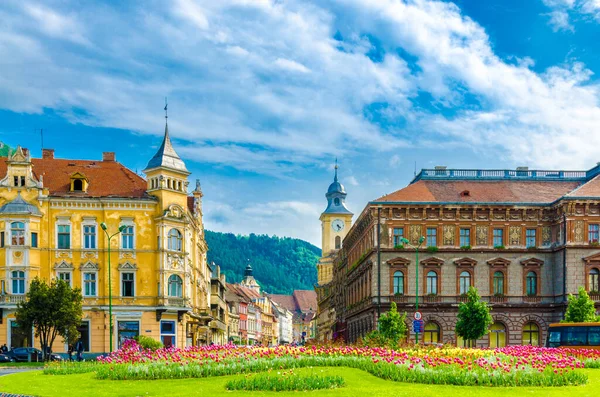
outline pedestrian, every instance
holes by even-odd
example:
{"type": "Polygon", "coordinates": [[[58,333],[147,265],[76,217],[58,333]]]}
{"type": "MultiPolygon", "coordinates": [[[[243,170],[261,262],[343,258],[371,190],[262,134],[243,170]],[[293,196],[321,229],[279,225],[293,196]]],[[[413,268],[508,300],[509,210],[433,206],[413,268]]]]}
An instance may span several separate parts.
{"type": "Polygon", "coordinates": [[[3,344],[0,348],[1,353],[7,353],[8,351],[7,345],[5,344],[3,344]]]}
{"type": "Polygon", "coordinates": [[[68,351],[69,361],[73,362],[73,354],[74,348],[73,344],[69,344],[68,347],[68,351]]]}
{"type": "Polygon", "coordinates": [[[84,350],[84,348],[83,343],[81,339],[79,339],[75,346],[75,348],[77,355],[77,361],[81,362],[82,360],[82,354],[84,350]]]}

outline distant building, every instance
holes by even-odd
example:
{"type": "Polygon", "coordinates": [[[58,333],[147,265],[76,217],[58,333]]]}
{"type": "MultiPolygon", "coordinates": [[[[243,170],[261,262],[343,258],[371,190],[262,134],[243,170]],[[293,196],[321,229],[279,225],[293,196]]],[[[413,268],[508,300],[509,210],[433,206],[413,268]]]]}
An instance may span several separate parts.
{"type": "Polygon", "coordinates": [[[314,290],[295,290],[292,295],[272,294],[268,295],[276,304],[290,311],[292,315],[293,342],[300,343],[305,342],[311,339],[315,339],[317,330],[316,318],[317,296],[314,290]]]}

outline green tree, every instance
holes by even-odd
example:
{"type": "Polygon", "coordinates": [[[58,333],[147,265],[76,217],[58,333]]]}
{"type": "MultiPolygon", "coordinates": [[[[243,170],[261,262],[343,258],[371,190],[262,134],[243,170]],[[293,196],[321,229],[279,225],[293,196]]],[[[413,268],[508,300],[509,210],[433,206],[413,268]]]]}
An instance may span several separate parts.
{"type": "Polygon", "coordinates": [[[379,323],[379,332],[383,338],[387,341],[390,346],[395,348],[398,347],[400,341],[404,338],[407,333],[406,318],[406,312],[402,315],[398,314],[396,303],[392,301],[390,310],[386,313],[380,316],[379,323]]]}
{"type": "Polygon", "coordinates": [[[51,351],[55,338],[60,335],[67,343],[73,343],[73,339],[78,337],[77,328],[80,324],[83,315],[81,290],[77,288],[73,289],[64,281],[56,279],[52,281],[50,285],[36,277],[31,283],[24,302],[19,304],[15,316],[20,328],[35,330],[35,336],[40,339],[44,358],[48,359],[46,355],[47,348],[51,351]]]}
{"type": "Polygon", "coordinates": [[[590,298],[584,287],[580,287],[578,293],[578,297],[574,297],[571,293],[568,297],[568,305],[565,314],[565,322],[592,322],[596,321],[597,317],[595,313],[595,307],[594,303],[590,298]]]}
{"type": "Polygon", "coordinates": [[[480,338],[489,332],[489,326],[494,322],[490,313],[490,309],[486,302],[483,302],[478,294],[477,289],[471,286],[467,293],[467,302],[460,303],[457,316],[458,319],[455,330],[458,335],[471,344],[476,340],[480,338]]]}

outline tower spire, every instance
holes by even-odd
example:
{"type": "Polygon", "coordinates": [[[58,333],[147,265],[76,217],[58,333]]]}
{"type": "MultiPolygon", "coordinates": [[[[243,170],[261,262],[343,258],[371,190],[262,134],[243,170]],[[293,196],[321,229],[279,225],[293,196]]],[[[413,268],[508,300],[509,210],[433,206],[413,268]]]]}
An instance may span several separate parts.
{"type": "Polygon", "coordinates": [[[338,182],[338,178],[337,171],[339,167],[338,166],[337,158],[336,156],[335,163],[335,171],[334,182],[338,182]]]}
{"type": "Polygon", "coordinates": [[[167,97],[165,97],[165,105],[164,109],[165,113],[165,121],[167,125],[168,119],[167,121],[168,117],[168,106],[167,97]]]}

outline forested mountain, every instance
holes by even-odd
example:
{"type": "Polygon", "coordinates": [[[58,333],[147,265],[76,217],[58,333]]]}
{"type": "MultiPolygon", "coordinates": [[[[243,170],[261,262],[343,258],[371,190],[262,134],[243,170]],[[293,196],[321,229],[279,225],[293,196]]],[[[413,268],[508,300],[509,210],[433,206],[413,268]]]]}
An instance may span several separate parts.
{"type": "Polygon", "coordinates": [[[214,262],[220,266],[222,272],[226,274],[227,282],[236,283],[242,280],[246,266],[249,262],[253,269],[254,276],[265,292],[269,293],[290,294],[296,289],[312,289],[317,280],[316,264],[321,254],[321,250],[315,246],[305,241],[286,237],[282,238],[273,236],[251,234],[246,236],[215,232],[206,230],[206,240],[209,248],[208,255],[209,263],[214,262]]]}

